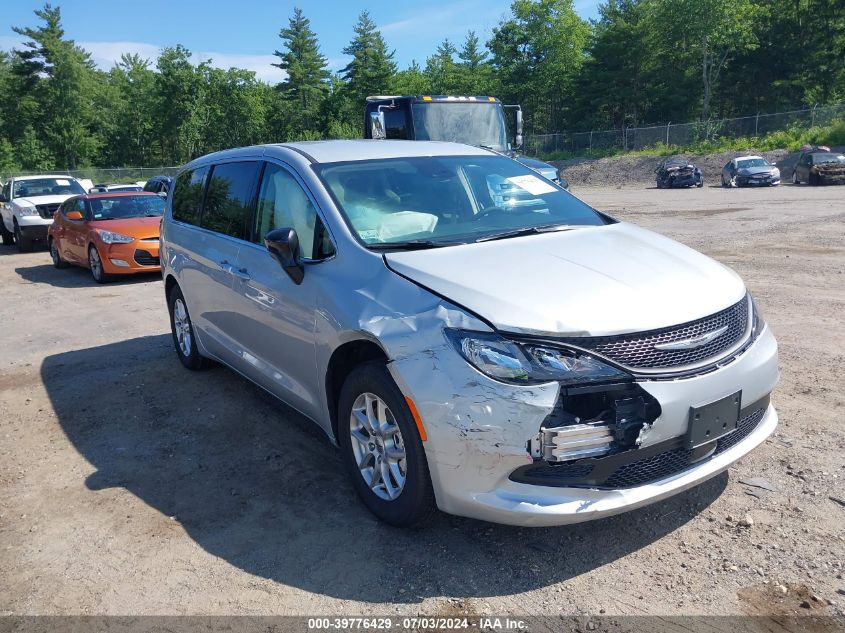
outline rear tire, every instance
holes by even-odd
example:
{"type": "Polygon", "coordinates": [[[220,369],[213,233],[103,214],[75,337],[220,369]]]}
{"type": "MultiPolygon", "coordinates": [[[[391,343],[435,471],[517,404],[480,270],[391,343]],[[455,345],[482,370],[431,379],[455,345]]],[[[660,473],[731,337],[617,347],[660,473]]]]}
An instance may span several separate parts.
{"type": "Polygon", "coordinates": [[[200,354],[197,346],[195,332],[191,321],[186,302],[179,286],[174,286],[170,292],[168,299],[168,307],[170,319],[172,337],[175,349],[181,363],[188,369],[193,371],[206,369],[211,365],[211,361],[200,354]]]}
{"type": "Polygon", "coordinates": [[[32,242],[31,238],[24,236],[19,226],[16,222],[14,226],[15,232],[14,236],[18,247],[19,252],[29,252],[33,250],[32,242]]]}
{"type": "Polygon", "coordinates": [[[338,438],[345,465],[358,495],[370,511],[381,520],[394,526],[405,527],[420,523],[429,518],[436,508],[433,490],[424,449],[416,424],[403,395],[383,364],[373,362],[359,365],[347,377],[340,394],[338,406],[338,438]],[[378,420],[378,424],[372,427],[366,423],[368,406],[373,415],[370,420],[378,420]]]}
{"type": "Polygon", "coordinates": [[[50,239],[48,243],[49,248],[52,261],[55,268],[60,269],[66,268],[67,264],[62,259],[55,241],[54,239],[50,239]]]}

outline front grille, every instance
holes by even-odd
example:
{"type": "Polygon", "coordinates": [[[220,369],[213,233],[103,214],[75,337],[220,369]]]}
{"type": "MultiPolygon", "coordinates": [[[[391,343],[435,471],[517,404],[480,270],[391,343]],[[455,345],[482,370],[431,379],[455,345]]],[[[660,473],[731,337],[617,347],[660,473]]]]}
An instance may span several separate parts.
{"type": "Polygon", "coordinates": [[[595,352],[629,368],[654,370],[695,364],[717,356],[739,343],[749,329],[749,299],[747,295],[736,304],[711,316],[676,326],[632,334],[602,337],[565,338],[562,342],[595,352]],[[661,350],[654,348],[656,344],[676,342],[706,334],[725,326],[729,328],[714,340],[698,348],[679,350],[661,350]]]}
{"type": "Polygon", "coordinates": [[[56,210],[60,207],[60,203],[56,203],[52,204],[48,204],[36,205],[36,209],[41,217],[45,219],[52,219],[56,210]]]}
{"type": "Polygon", "coordinates": [[[152,255],[152,254],[145,250],[137,249],[134,253],[134,259],[139,265],[146,266],[160,266],[160,258],[152,255]]]}
{"type": "MultiPolygon", "coordinates": [[[[697,463],[692,461],[695,450],[681,447],[663,452],[648,458],[621,466],[609,477],[605,481],[601,487],[617,489],[634,487],[669,477],[678,473],[697,463]]],[[[740,419],[736,430],[718,440],[713,455],[717,455],[727,450],[745,438],[755,429],[762,419],[765,412],[765,408],[760,408],[740,419]]]]}

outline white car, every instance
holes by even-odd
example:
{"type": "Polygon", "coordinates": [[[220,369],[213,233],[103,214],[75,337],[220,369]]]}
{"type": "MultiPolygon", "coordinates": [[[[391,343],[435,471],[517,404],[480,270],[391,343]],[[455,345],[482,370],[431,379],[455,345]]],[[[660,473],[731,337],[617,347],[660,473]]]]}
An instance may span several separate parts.
{"type": "Polygon", "coordinates": [[[79,181],[67,175],[36,175],[11,178],[3,187],[0,196],[0,213],[2,220],[0,232],[4,246],[16,242],[20,251],[30,251],[34,241],[46,239],[48,227],[52,224],[54,213],[65,200],[75,195],[85,194],[86,190],[79,181]]]}

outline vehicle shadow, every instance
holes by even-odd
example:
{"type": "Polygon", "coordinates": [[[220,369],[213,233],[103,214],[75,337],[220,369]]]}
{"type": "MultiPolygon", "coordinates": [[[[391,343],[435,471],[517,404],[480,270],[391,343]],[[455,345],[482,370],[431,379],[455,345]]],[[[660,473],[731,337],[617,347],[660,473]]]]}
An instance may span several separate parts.
{"type": "MultiPolygon", "coordinates": [[[[95,495],[101,490],[120,486],[167,517],[173,517],[193,540],[207,552],[248,573],[332,597],[367,602],[418,602],[429,596],[481,597],[513,594],[567,580],[638,551],[687,523],[720,495],[728,483],[726,474],[666,501],[627,514],[585,524],[556,528],[515,528],[439,514],[426,526],[402,531],[379,522],[358,501],[336,451],[313,424],[222,366],[205,372],[186,372],[174,355],[170,335],[158,335],[47,356],[40,374],[60,424],[73,446],[97,470],[84,481],[93,495],[87,502],[99,513],[124,514],[125,508],[104,509],[95,495]],[[98,391],[96,404],[91,403],[91,385],[109,385],[98,391]]],[[[132,536],[142,550],[150,528],[140,524],[132,536]]]]}
{"type": "MultiPolygon", "coordinates": [[[[0,244],[0,257],[5,256],[20,256],[28,254],[26,253],[21,253],[16,244],[10,245],[4,245],[0,244]]],[[[42,248],[40,244],[36,244],[33,248],[33,252],[45,251],[46,253],[46,248],[42,248]]]]}
{"type": "MultiPolygon", "coordinates": [[[[15,272],[23,279],[31,283],[47,284],[60,288],[74,288],[98,286],[88,269],[75,266],[69,266],[63,269],[56,269],[51,262],[39,265],[15,268],[15,272]]],[[[161,272],[151,272],[114,277],[104,285],[127,285],[161,281],[161,272]]]]}

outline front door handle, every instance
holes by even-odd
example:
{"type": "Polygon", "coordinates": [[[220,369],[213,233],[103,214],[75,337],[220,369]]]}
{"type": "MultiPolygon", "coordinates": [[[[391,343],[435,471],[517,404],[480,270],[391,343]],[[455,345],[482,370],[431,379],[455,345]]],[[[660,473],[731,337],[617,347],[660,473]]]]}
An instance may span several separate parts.
{"type": "Polygon", "coordinates": [[[251,279],[247,269],[245,268],[241,268],[237,269],[225,259],[219,263],[220,268],[225,272],[233,276],[243,280],[247,280],[251,279]]]}

